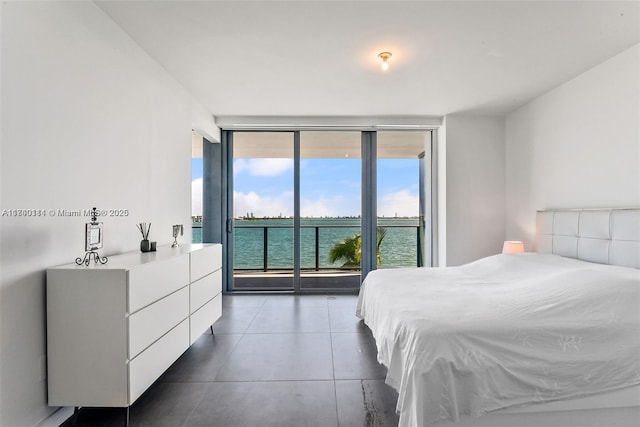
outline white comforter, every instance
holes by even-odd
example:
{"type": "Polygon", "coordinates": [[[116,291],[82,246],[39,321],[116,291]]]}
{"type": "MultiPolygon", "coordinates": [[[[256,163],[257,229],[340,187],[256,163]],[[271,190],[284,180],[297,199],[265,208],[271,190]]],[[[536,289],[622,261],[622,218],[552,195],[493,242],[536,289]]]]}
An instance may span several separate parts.
{"type": "Polygon", "coordinates": [[[386,382],[399,392],[397,407],[401,427],[427,426],[443,419],[457,420],[461,414],[477,415],[507,407],[573,398],[640,384],[640,270],[593,264],[552,255],[522,254],[492,256],[460,267],[384,269],[370,272],[360,290],[357,313],[372,330],[378,349],[378,360],[388,368],[386,382]]]}

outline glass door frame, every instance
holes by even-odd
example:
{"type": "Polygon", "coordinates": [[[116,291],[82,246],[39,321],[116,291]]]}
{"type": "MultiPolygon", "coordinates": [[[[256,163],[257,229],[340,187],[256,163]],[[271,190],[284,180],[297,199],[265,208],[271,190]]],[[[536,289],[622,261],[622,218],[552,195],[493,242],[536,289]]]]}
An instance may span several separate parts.
{"type": "MultiPolygon", "coordinates": [[[[244,290],[233,288],[234,279],[233,258],[234,245],[233,232],[233,220],[234,216],[233,207],[233,136],[235,131],[222,130],[222,171],[223,204],[222,211],[226,213],[225,224],[222,240],[224,251],[223,260],[225,280],[225,288],[227,292],[242,292],[244,290]]],[[[274,132],[291,133],[293,137],[294,182],[293,219],[293,293],[297,294],[328,293],[326,292],[353,294],[359,289],[352,288],[345,289],[335,288],[310,288],[301,286],[301,202],[300,185],[301,178],[300,159],[300,130],[288,130],[276,131],[268,130],[267,132],[274,132]]],[[[361,227],[363,260],[362,265],[366,265],[364,260],[368,245],[373,247],[373,269],[375,269],[375,239],[372,246],[364,234],[363,224],[367,215],[375,217],[375,191],[373,197],[373,211],[367,214],[363,209],[361,227]]],[[[371,145],[371,136],[365,137],[361,131],[361,146],[362,156],[369,155],[370,151],[365,149],[365,140],[371,145]]],[[[267,292],[292,291],[289,289],[259,290],[255,289],[246,292],[267,292]]],[[[366,200],[368,192],[362,184],[363,191],[362,198],[366,200]]],[[[367,132],[373,135],[373,145],[375,154],[375,132],[367,132]]],[[[375,218],[369,221],[373,226],[375,237],[375,218]]],[[[247,131],[243,130],[237,132],[264,132],[260,130],[247,131]]],[[[367,168],[362,166],[363,179],[367,168]]],[[[372,157],[375,169],[375,155],[372,157]]],[[[364,201],[361,208],[365,208],[364,201]]],[[[362,161],[364,166],[364,157],[362,161]]]]}
{"type": "MultiPolygon", "coordinates": [[[[222,202],[223,221],[225,225],[222,235],[224,276],[223,285],[225,292],[243,292],[243,290],[234,288],[234,264],[233,260],[234,246],[234,227],[233,223],[234,219],[233,183],[234,177],[233,172],[234,152],[233,148],[234,144],[233,139],[234,131],[222,130],[221,135],[222,152],[221,161],[222,189],[223,193],[222,202]]],[[[293,287],[265,289],[257,289],[247,290],[247,292],[290,292],[299,293],[300,289],[299,273],[300,269],[300,196],[299,192],[300,162],[300,131],[285,130],[283,131],[270,131],[268,132],[288,133],[293,135],[293,156],[294,164],[293,189],[294,195],[293,218],[293,287]]],[[[250,131],[243,131],[243,133],[256,132],[254,133],[266,132],[260,130],[250,131]]]]}

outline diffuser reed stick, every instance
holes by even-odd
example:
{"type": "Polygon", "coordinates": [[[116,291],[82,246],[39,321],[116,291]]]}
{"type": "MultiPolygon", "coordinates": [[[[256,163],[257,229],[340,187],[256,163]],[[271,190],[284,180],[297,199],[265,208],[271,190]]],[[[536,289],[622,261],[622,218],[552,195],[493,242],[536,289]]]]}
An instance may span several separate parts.
{"type": "Polygon", "coordinates": [[[150,222],[147,226],[147,223],[140,223],[138,224],[137,225],[137,229],[138,228],[142,235],[143,240],[148,240],[149,233],[150,233],[151,224],[150,222]]]}

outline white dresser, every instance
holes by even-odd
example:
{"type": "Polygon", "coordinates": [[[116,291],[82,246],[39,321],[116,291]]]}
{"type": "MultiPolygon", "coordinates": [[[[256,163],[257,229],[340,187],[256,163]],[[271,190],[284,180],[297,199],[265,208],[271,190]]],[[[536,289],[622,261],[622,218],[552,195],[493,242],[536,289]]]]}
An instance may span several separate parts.
{"type": "Polygon", "coordinates": [[[48,402],[50,406],[128,407],[208,328],[222,315],[222,246],[218,244],[192,244],[176,248],[160,247],[157,252],[142,253],[134,252],[110,257],[106,265],[91,263],[88,267],[70,264],[47,270],[47,326],[48,402]]]}

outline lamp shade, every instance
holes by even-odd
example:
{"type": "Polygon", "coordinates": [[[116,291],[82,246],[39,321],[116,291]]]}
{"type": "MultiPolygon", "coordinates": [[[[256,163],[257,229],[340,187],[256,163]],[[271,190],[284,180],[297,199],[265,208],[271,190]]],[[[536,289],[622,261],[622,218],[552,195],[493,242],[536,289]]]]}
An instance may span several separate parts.
{"type": "Polygon", "coordinates": [[[505,254],[512,254],[523,253],[524,251],[524,243],[521,241],[504,241],[502,253],[505,254]]]}

